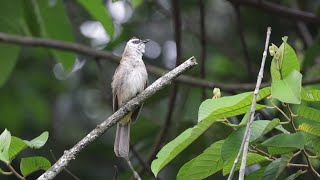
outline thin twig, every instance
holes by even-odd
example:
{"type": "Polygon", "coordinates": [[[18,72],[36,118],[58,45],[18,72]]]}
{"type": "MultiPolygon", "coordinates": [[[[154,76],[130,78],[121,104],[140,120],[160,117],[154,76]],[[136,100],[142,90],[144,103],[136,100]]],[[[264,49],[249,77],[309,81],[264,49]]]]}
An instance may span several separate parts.
{"type": "Polygon", "coordinates": [[[95,141],[119,121],[123,117],[130,112],[131,112],[144,102],[145,100],[149,98],[165,86],[171,83],[173,80],[175,78],[187,70],[197,65],[196,58],[192,57],[173,70],[161,77],[148,87],[141,93],[132,99],[123,106],[120,109],[110,116],[89,133],[88,135],[81,140],[73,147],[69,150],[65,151],[63,156],[48,170],[37,179],[42,180],[52,179],[58,174],[73,160],[74,160],[81,151],[95,141]]]}
{"type": "MultiPolygon", "coordinates": [[[[120,63],[120,57],[116,56],[109,52],[105,51],[97,50],[84,45],[62,41],[44,38],[28,37],[13,35],[8,34],[0,32],[0,42],[28,46],[47,48],[59,49],[59,50],[72,52],[80,54],[87,56],[93,57],[93,59],[108,60],[116,63],[120,63]]],[[[182,75],[177,78],[173,81],[182,83],[193,86],[202,87],[212,89],[216,87],[222,89],[220,90],[228,92],[241,91],[249,91],[255,88],[255,83],[231,83],[213,82],[206,80],[186,75],[182,75]]],[[[169,71],[146,63],[147,71],[159,77],[168,72],[169,71]]],[[[312,79],[302,81],[302,85],[309,85],[316,84],[320,83],[320,77],[312,79]]],[[[270,86],[270,83],[262,83],[261,86],[262,87],[270,86]]]]}
{"type": "Polygon", "coordinates": [[[254,76],[253,68],[252,67],[252,63],[253,63],[250,58],[247,46],[245,39],[243,24],[241,16],[240,9],[239,5],[236,4],[234,5],[237,16],[237,22],[238,30],[242,47],[243,49],[244,54],[247,68],[247,73],[249,78],[252,79],[254,76]]]}
{"type": "Polygon", "coordinates": [[[7,164],[7,166],[10,170],[17,178],[21,180],[25,180],[25,178],[16,171],[11,165],[12,164],[7,164]]]}
{"type": "MultiPolygon", "coordinates": [[[[201,79],[205,79],[206,73],[205,65],[206,59],[206,53],[207,55],[206,46],[206,36],[205,19],[206,14],[205,9],[204,0],[199,0],[200,19],[200,30],[201,48],[201,52],[200,63],[201,61],[200,70],[200,77],[201,79]]],[[[206,99],[206,89],[204,88],[202,88],[202,100],[206,99]]]]}
{"type": "Polygon", "coordinates": [[[118,168],[115,164],[114,167],[114,173],[113,180],[116,180],[118,169],[118,168]]]}
{"type": "Polygon", "coordinates": [[[312,13],[299,10],[290,8],[273,3],[269,1],[261,0],[229,0],[230,2],[239,4],[240,5],[244,5],[254,7],[262,10],[266,12],[274,15],[278,15],[279,17],[283,17],[290,18],[290,20],[294,20],[298,21],[299,20],[304,22],[308,22],[318,24],[320,24],[320,16],[316,16],[318,15],[312,13]]]}
{"type": "Polygon", "coordinates": [[[271,32],[271,27],[268,27],[267,30],[266,40],[265,44],[265,48],[263,53],[261,65],[259,73],[257,80],[256,87],[254,91],[254,94],[250,109],[250,113],[249,118],[240,148],[237,156],[235,160],[231,171],[229,175],[228,180],[231,180],[234,174],[235,168],[242,153],[242,160],[240,168],[239,180],[243,180],[244,178],[245,169],[247,154],[248,153],[249,141],[251,132],[251,128],[254,118],[256,100],[257,98],[261,82],[263,77],[263,73],[265,62],[266,59],[268,46],[271,32]],[[243,154],[242,151],[242,149],[243,150],[243,154]]]}
{"type": "MultiPolygon", "coordinates": [[[[151,161],[155,158],[157,153],[159,150],[161,145],[165,139],[168,134],[169,129],[171,124],[173,114],[175,107],[175,103],[177,95],[178,90],[178,86],[175,82],[172,87],[168,104],[168,110],[164,124],[161,129],[158,136],[155,144],[154,145],[150,155],[147,162],[149,164],[151,164],[151,161]]],[[[176,47],[176,62],[175,66],[177,67],[180,63],[181,53],[181,20],[180,13],[179,0],[171,0],[172,4],[172,10],[174,26],[175,37],[176,47]]]]}
{"type": "Polygon", "coordinates": [[[128,159],[130,158],[125,158],[125,160],[127,163],[129,167],[133,173],[135,179],[137,180],[141,180],[141,178],[138,173],[137,173],[132,165],[130,160],[128,159]]]}
{"type": "MultiPolygon", "coordinates": [[[[79,178],[66,168],[64,168],[65,171],[75,179],[78,180],[80,180],[80,178],[79,178]]],[[[50,150],[50,153],[52,157],[55,162],[57,161],[57,159],[54,154],[52,150],[50,150]]]]}

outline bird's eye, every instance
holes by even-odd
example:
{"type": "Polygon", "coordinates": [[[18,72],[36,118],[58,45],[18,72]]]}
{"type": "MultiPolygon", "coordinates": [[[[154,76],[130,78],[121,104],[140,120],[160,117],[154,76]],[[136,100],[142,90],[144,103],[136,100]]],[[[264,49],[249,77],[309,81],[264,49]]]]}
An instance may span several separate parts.
{"type": "Polygon", "coordinates": [[[141,41],[139,40],[135,40],[131,42],[134,44],[137,44],[141,41]]]}

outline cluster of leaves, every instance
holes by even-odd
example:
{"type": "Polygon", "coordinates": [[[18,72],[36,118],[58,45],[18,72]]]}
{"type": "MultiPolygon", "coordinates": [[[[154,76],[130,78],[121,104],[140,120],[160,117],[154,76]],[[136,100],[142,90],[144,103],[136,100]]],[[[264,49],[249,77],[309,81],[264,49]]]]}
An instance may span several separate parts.
{"type": "Polygon", "coordinates": [[[48,132],[45,132],[31,141],[23,140],[17,137],[11,135],[9,131],[5,129],[0,136],[0,160],[4,163],[9,167],[10,171],[5,171],[0,168],[0,174],[9,175],[13,174],[23,179],[32,173],[41,170],[45,170],[50,169],[51,165],[50,161],[43,157],[39,156],[30,157],[22,158],[20,164],[20,169],[22,176],[16,173],[18,172],[11,166],[12,161],[25,149],[28,147],[34,149],[38,149],[45,145],[45,144],[48,139],[48,132]]]}
{"type": "MultiPolygon", "coordinates": [[[[290,163],[295,153],[297,155],[301,152],[307,149],[314,153],[316,157],[320,157],[320,110],[304,106],[302,102],[309,102],[320,101],[320,90],[304,90],[301,84],[302,76],[300,72],[300,65],[295,52],[287,42],[287,37],[283,37],[283,42],[279,48],[273,44],[269,49],[270,53],[273,57],[271,64],[272,85],[259,91],[257,101],[265,100],[273,106],[269,106],[262,104],[257,104],[255,108],[257,111],[264,108],[275,109],[282,113],[278,118],[267,120],[257,120],[253,122],[252,131],[250,138],[250,150],[247,159],[246,166],[250,166],[259,163],[261,168],[249,174],[246,179],[276,179],[290,163]],[[288,111],[288,115],[274,104],[275,101],[280,101],[288,111]],[[297,113],[293,114],[290,107],[291,103],[298,107],[297,113]],[[272,130],[276,135],[269,137],[264,136],[272,130]],[[301,117],[308,120],[298,122],[294,122],[301,117]]],[[[201,154],[191,160],[182,166],[177,175],[177,179],[203,179],[221,170],[224,176],[229,174],[240,147],[245,131],[245,127],[248,120],[248,113],[253,96],[253,92],[246,92],[237,95],[205,100],[200,106],[198,116],[198,122],[195,126],[184,131],[176,138],[163,147],[157,155],[157,159],[153,161],[151,167],[155,176],[170,162],[210,127],[214,123],[221,122],[233,128],[233,132],[230,133],[227,138],[221,140],[214,143],[201,154]],[[226,118],[244,114],[245,115],[239,124],[232,124],[226,118]]],[[[288,178],[293,179],[306,172],[301,169],[288,178]]],[[[237,164],[236,170],[239,170],[241,164],[237,164]]]]}

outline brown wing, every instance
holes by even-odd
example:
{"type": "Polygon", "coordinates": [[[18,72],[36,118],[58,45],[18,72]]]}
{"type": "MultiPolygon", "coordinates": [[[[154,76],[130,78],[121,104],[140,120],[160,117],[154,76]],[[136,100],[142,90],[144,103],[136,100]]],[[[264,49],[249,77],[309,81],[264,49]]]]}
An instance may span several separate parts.
{"type": "MultiPolygon", "coordinates": [[[[137,109],[133,111],[131,118],[131,122],[134,123],[137,119],[140,113],[143,106],[143,104],[141,104],[137,109]]],[[[144,89],[146,89],[147,85],[148,85],[148,81],[146,81],[144,89]]]]}

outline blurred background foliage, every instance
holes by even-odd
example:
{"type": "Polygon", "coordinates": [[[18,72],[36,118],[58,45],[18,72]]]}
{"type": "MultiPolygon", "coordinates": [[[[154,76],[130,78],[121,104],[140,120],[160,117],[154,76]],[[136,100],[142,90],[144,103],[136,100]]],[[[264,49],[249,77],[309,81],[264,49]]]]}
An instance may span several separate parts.
{"type": "MultiPolygon", "coordinates": [[[[6,127],[13,134],[24,139],[29,139],[42,132],[48,130],[50,135],[47,145],[42,149],[35,152],[23,152],[27,154],[41,154],[50,159],[52,163],[63,154],[63,151],[70,148],[107,117],[112,114],[112,97],[110,83],[117,64],[107,59],[99,60],[69,52],[45,48],[22,46],[0,43],[0,123],[1,131],[6,127]]],[[[144,62],[168,69],[175,68],[176,51],[171,4],[171,0],[120,0],[116,1],[106,0],[6,0],[0,2],[0,32],[24,36],[40,37],[79,43],[120,56],[127,40],[134,36],[140,38],[148,38],[152,40],[147,46],[144,62]]],[[[227,84],[254,83],[258,72],[262,54],[267,26],[272,26],[271,42],[280,45],[282,35],[286,35],[296,51],[303,66],[304,79],[314,79],[320,76],[320,37],[319,28],[320,0],[269,0],[276,6],[302,10],[313,14],[318,20],[313,22],[268,11],[258,6],[247,6],[247,0],[204,0],[206,52],[205,59],[206,79],[212,82],[218,82],[227,84]],[[247,48],[240,42],[243,36],[247,48]],[[245,54],[244,48],[249,52],[245,54]]],[[[85,150],[71,164],[68,169],[81,179],[112,179],[116,173],[118,179],[131,179],[131,173],[123,162],[117,159],[113,152],[113,146],[115,129],[113,128],[85,150]]],[[[146,102],[139,120],[132,128],[132,146],[142,160],[147,161],[166,118],[171,87],[166,87],[146,102]]],[[[180,83],[171,124],[163,141],[165,143],[174,138],[187,128],[195,125],[199,105],[203,101],[202,88],[180,83]]],[[[201,41],[199,0],[181,1],[179,3],[181,13],[182,61],[194,55],[201,63],[201,41]]],[[[174,179],[180,167],[201,152],[212,143],[227,136],[231,131],[227,126],[217,123],[159,174],[161,179],[174,179]]],[[[200,65],[187,73],[192,76],[200,77],[200,65]]],[[[55,179],[73,179],[67,172],[62,172],[55,179]]],[[[137,170],[141,167],[136,155],[132,154],[131,158],[137,170]]],[[[269,82],[269,67],[271,58],[269,56],[264,81],[269,82]]],[[[236,90],[226,92],[221,88],[223,95],[233,94],[241,92],[236,90]]],[[[151,83],[158,77],[149,72],[149,82],[151,83]]],[[[212,97],[212,89],[206,88],[207,99],[212,97]]],[[[221,174],[216,174],[208,179],[224,179],[221,174]]],[[[153,179],[150,173],[143,173],[143,179],[153,179]]],[[[37,173],[29,178],[33,179],[41,175],[37,173]]],[[[1,179],[16,179],[13,177],[1,177],[1,179]]],[[[232,118],[233,122],[238,122],[240,118],[232,118]]],[[[14,163],[17,167],[19,162],[14,163]]]]}

